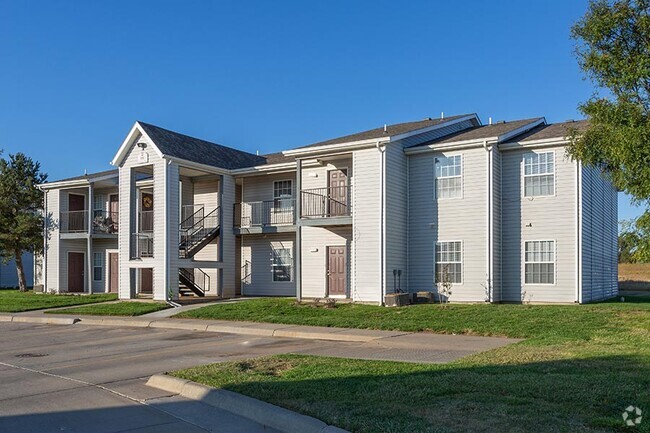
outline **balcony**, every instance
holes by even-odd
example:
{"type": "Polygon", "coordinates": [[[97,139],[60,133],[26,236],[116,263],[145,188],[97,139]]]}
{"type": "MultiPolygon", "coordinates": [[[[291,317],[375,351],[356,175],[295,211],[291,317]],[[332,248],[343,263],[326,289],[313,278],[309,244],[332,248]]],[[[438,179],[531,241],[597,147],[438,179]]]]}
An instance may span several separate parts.
{"type": "Polygon", "coordinates": [[[352,205],[351,188],[348,184],[347,186],[318,188],[301,190],[301,217],[303,221],[308,220],[321,220],[321,224],[328,225],[347,224],[351,223],[352,205]],[[332,220],[324,223],[323,219],[332,220]]]}
{"type": "Polygon", "coordinates": [[[119,212],[112,212],[97,210],[93,211],[93,234],[117,234],[119,225],[119,212]]]}
{"type": "Polygon", "coordinates": [[[133,258],[137,258],[154,257],[154,242],[153,233],[134,233],[132,236],[133,258]]]}
{"type": "Polygon", "coordinates": [[[242,232],[253,233],[291,231],[295,230],[296,213],[295,208],[295,199],[291,198],[282,198],[273,200],[250,202],[236,203],[234,206],[234,226],[242,232]]]}
{"type": "Polygon", "coordinates": [[[79,211],[65,211],[60,213],[60,224],[59,228],[61,233],[88,233],[88,210],[81,210],[79,211]]]}

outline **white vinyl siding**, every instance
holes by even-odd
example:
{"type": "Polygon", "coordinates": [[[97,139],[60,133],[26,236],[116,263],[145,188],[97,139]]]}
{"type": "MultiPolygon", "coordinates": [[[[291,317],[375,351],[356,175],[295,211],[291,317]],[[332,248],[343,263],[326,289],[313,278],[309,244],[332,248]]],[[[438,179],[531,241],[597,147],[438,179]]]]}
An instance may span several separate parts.
{"type": "Polygon", "coordinates": [[[241,289],[244,296],[292,296],[296,295],[295,280],[292,275],[291,280],[273,282],[273,258],[272,253],[274,249],[288,249],[294,258],[295,233],[278,233],[262,235],[252,234],[241,237],[240,281],[241,289]]]}
{"type": "Polygon", "coordinates": [[[443,283],[446,281],[456,284],[462,284],[462,242],[458,241],[454,241],[450,242],[436,242],[435,255],[436,283],[443,283]]]}
{"type": "Polygon", "coordinates": [[[501,155],[501,186],[502,190],[501,207],[501,267],[502,291],[500,300],[508,302],[522,302],[522,298],[534,302],[576,302],[577,271],[577,253],[576,249],[577,229],[576,189],[577,181],[576,175],[577,169],[576,163],[565,157],[563,146],[551,149],[557,157],[554,164],[554,171],[557,185],[553,196],[532,200],[524,196],[523,186],[524,155],[529,154],[530,150],[518,149],[503,151],[501,155]],[[554,285],[525,283],[524,255],[525,241],[550,239],[555,241],[554,285]]]}
{"type": "Polygon", "coordinates": [[[437,199],[457,198],[462,196],[462,155],[455,155],[453,156],[442,156],[435,159],[436,196],[437,199]]]}
{"type": "Polygon", "coordinates": [[[555,280],[555,242],[551,240],[545,241],[525,241],[524,261],[525,267],[525,284],[554,284],[555,280]]]}
{"type": "Polygon", "coordinates": [[[539,153],[531,152],[524,155],[524,197],[551,196],[555,194],[555,173],[554,152],[547,152],[539,153]]]}

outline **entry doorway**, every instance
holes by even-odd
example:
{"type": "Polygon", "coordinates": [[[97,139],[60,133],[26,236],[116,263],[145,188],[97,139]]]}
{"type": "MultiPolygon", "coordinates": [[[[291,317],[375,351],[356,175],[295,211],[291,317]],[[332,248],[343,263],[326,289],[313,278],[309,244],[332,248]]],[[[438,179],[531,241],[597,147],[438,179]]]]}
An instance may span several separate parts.
{"type": "Polygon", "coordinates": [[[348,186],[347,169],[328,170],[329,209],[327,209],[329,216],[339,216],[348,215],[348,186]]]}
{"type": "Polygon", "coordinates": [[[347,292],[347,249],[345,245],[341,246],[331,246],[327,247],[327,256],[328,296],[333,297],[345,297],[347,292]]]}
{"type": "Polygon", "coordinates": [[[111,251],[107,252],[108,260],[107,259],[108,267],[107,272],[108,276],[107,280],[108,282],[108,286],[107,288],[109,293],[118,293],[119,289],[119,255],[117,251],[114,252],[111,251]]]}
{"type": "Polygon", "coordinates": [[[85,203],[85,195],[80,194],[68,193],[68,231],[73,232],[81,232],[85,231],[86,227],[85,203]]]}
{"type": "Polygon", "coordinates": [[[153,294],[153,268],[140,268],[140,294],[151,295],[153,294]]]}
{"type": "Polygon", "coordinates": [[[68,252],[68,292],[73,293],[84,293],[85,269],[85,253],[81,252],[68,252]]]}

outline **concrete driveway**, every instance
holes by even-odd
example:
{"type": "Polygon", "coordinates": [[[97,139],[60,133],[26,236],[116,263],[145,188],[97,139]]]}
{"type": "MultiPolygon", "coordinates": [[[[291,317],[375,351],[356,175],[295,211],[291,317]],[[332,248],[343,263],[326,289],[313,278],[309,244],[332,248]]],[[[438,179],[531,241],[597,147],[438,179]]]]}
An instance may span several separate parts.
{"type": "Polygon", "coordinates": [[[460,347],[454,336],[431,336],[427,341],[440,341],[438,348],[425,347],[415,336],[404,339],[365,343],[265,337],[165,329],[70,325],[66,326],[13,323],[0,323],[0,432],[91,432],[95,433],[122,432],[273,432],[234,414],[215,410],[199,403],[168,395],[162,391],[145,386],[146,379],[153,374],[198,365],[257,356],[285,353],[303,353],[376,359],[404,358],[416,361],[435,352],[435,356],[452,359],[477,351],[509,343],[505,341],[480,343],[468,337],[476,348],[460,347]]]}

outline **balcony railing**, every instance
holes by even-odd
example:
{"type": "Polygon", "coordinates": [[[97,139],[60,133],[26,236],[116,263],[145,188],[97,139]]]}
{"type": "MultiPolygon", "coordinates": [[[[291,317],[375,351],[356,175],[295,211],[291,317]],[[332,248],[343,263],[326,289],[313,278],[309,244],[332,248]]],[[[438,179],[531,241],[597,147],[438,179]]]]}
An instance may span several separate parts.
{"type": "Polygon", "coordinates": [[[301,217],[338,217],[351,215],[351,186],[346,186],[320,188],[301,190],[301,217]]]}
{"type": "Polygon", "coordinates": [[[282,198],[273,200],[253,202],[236,203],[234,207],[234,225],[241,228],[283,225],[290,225],[295,224],[295,199],[291,198],[282,198]]]}
{"type": "Polygon", "coordinates": [[[136,258],[149,257],[153,257],[154,253],[154,241],[153,234],[149,233],[135,233],[132,235],[133,247],[133,257],[136,258]]]}
{"type": "Polygon", "coordinates": [[[88,231],[88,210],[82,210],[80,211],[67,211],[61,212],[60,217],[60,233],[82,233],[88,231]]]}
{"type": "Polygon", "coordinates": [[[140,233],[147,232],[145,233],[153,232],[154,222],[154,215],[153,211],[139,211],[139,223],[138,228],[140,233]]]}
{"type": "Polygon", "coordinates": [[[93,233],[99,233],[114,234],[118,233],[119,219],[119,213],[99,210],[95,210],[93,213],[93,233]]]}

